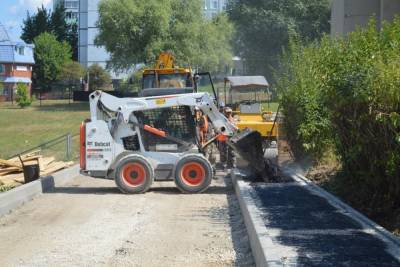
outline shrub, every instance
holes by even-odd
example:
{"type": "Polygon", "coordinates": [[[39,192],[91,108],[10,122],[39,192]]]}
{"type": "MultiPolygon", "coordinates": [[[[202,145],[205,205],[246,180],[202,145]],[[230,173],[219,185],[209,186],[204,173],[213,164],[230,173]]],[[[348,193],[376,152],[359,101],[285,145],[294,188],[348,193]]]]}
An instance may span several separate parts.
{"type": "Polygon", "coordinates": [[[283,64],[283,74],[279,79],[278,85],[281,92],[283,109],[286,120],[284,126],[289,136],[289,141],[294,149],[294,153],[298,158],[307,155],[316,161],[321,160],[328,149],[333,148],[342,166],[342,178],[338,188],[351,202],[373,213],[385,212],[400,206],[400,134],[400,56],[398,52],[400,47],[400,19],[396,18],[392,24],[385,23],[380,33],[376,29],[376,21],[372,19],[367,28],[357,30],[345,38],[332,39],[326,36],[318,43],[303,45],[293,42],[283,64]]]}
{"type": "Polygon", "coordinates": [[[18,83],[17,85],[16,100],[16,101],[21,108],[31,105],[32,101],[32,99],[30,98],[27,85],[22,83],[18,83]]]}

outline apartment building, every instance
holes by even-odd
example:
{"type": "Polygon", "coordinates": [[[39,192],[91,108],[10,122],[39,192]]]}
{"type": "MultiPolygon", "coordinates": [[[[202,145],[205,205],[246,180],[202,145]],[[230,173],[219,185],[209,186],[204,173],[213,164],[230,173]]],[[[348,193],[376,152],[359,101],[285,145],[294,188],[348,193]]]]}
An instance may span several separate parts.
{"type": "Polygon", "coordinates": [[[400,13],[400,0],[333,0],[332,3],[331,32],[332,36],[341,36],[353,31],[358,27],[366,26],[371,17],[375,17],[377,19],[378,23],[377,27],[380,28],[383,21],[392,21],[395,15],[400,13]]]}

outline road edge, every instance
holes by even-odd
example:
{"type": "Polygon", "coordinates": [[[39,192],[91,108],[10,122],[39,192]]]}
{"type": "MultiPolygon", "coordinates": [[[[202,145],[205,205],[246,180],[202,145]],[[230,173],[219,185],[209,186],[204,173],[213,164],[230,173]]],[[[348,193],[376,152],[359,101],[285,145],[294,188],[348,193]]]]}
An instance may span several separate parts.
{"type": "Polygon", "coordinates": [[[235,191],[244,220],[247,231],[254,260],[257,266],[262,267],[270,265],[277,266],[283,266],[282,258],[277,251],[274,243],[272,239],[269,235],[263,222],[257,211],[258,210],[251,195],[250,191],[251,187],[242,181],[243,174],[242,174],[236,169],[231,170],[231,177],[235,191]]]}
{"type": "Polygon", "coordinates": [[[33,199],[36,196],[52,189],[57,185],[62,185],[68,182],[74,178],[79,175],[79,164],[74,165],[74,166],[64,169],[53,174],[48,176],[41,177],[37,180],[17,187],[9,191],[0,194],[0,217],[10,212],[14,209],[33,199]]]}

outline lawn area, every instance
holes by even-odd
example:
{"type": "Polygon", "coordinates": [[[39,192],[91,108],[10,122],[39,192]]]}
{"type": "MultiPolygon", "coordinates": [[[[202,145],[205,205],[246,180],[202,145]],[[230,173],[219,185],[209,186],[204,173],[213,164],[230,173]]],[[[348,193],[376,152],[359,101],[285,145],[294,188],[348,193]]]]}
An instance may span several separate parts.
{"type": "MultiPolygon", "coordinates": [[[[12,105],[9,103],[0,103],[0,124],[2,128],[0,131],[0,158],[7,158],[13,155],[38,145],[42,143],[68,133],[75,134],[79,134],[79,127],[82,121],[89,117],[89,107],[88,103],[74,103],[68,104],[68,101],[62,100],[44,100],[40,108],[39,101],[34,102],[32,106],[24,109],[19,108],[16,104],[12,105]]],[[[73,140],[74,142],[73,149],[75,153],[78,151],[78,139],[76,136],[73,140]]],[[[58,144],[57,150],[64,150],[65,144],[58,144]]]]}
{"type": "Polygon", "coordinates": [[[272,103],[263,103],[262,106],[263,110],[267,111],[276,112],[277,112],[279,104],[280,103],[274,102],[270,102],[272,103]]]}

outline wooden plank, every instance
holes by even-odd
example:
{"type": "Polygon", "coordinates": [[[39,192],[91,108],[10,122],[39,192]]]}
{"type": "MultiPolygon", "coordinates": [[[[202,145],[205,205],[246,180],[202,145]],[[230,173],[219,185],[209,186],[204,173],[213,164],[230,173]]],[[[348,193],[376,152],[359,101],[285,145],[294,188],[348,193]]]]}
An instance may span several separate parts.
{"type": "Polygon", "coordinates": [[[54,162],[55,158],[53,157],[43,157],[45,158],[41,158],[39,161],[40,169],[42,170],[46,168],[50,163],[54,162]]]}
{"type": "Polygon", "coordinates": [[[11,167],[16,167],[21,169],[22,171],[22,167],[21,163],[17,164],[13,162],[8,160],[0,159],[0,165],[11,167]]]}
{"type": "Polygon", "coordinates": [[[48,175],[53,173],[59,170],[66,168],[67,166],[68,165],[63,162],[55,162],[50,165],[44,170],[41,173],[41,175],[48,175]]]}
{"type": "Polygon", "coordinates": [[[21,172],[22,171],[18,168],[14,167],[7,167],[9,168],[0,169],[0,176],[4,176],[8,174],[17,172],[21,172]]]}
{"type": "Polygon", "coordinates": [[[9,186],[17,186],[23,183],[24,181],[23,175],[21,174],[11,174],[13,175],[0,176],[1,183],[4,185],[9,186]]]}

